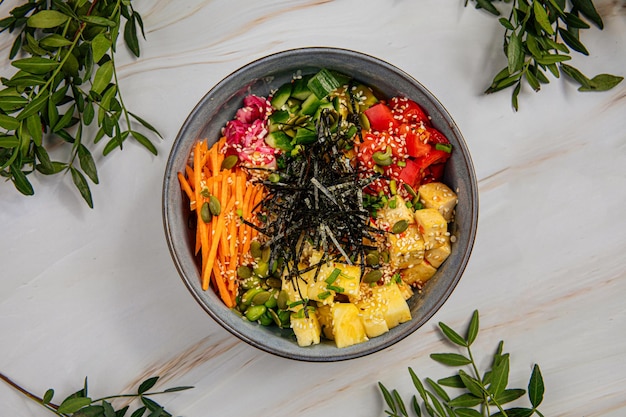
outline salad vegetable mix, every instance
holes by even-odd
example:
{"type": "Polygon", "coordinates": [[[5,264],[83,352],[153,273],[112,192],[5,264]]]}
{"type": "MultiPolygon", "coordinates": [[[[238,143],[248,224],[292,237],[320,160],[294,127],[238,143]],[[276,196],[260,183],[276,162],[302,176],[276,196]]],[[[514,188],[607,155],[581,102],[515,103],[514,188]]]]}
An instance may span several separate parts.
{"type": "Polygon", "coordinates": [[[267,97],[248,95],[232,120],[222,130],[222,137],[210,148],[206,141],[197,141],[184,172],[178,172],[179,183],[188,197],[196,232],[196,253],[200,259],[202,289],[213,288],[227,306],[250,321],[292,329],[299,346],[310,346],[328,338],[341,348],[374,338],[412,317],[406,301],[428,281],[451,253],[451,239],[447,225],[453,220],[457,194],[442,182],[444,167],[453,150],[448,138],[434,127],[424,109],[407,97],[380,98],[373,89],[346,75],[323,69],[312,75],[298,74],[267,97]]]}

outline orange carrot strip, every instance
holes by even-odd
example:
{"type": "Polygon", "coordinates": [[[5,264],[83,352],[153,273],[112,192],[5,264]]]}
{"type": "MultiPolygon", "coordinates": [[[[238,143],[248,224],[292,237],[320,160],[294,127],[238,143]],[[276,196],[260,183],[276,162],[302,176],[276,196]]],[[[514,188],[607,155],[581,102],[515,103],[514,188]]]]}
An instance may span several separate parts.
{"type": "Polygon", "coordinates": [[[186,178],[185,177],[182,173],[183,172],[178,172],[177,175],[181,187],[190,200],[190,204],[195,202],[195,194],[186,178]]]}
{"type": "Polygon", "coordinates": [[[190,185],[193,189],[193,183],[194,173],[193,169],[190,165],[186,165],[185,168],[185,172],[186,176],[190,181],[191,179],[190,185]]]}

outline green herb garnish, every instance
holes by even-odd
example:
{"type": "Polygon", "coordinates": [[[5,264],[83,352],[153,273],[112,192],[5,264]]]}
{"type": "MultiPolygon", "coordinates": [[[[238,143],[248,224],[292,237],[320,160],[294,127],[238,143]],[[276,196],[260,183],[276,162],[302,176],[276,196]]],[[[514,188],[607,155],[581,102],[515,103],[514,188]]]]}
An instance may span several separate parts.
{"type": "Polygon", "coordinates": [[[18,71],[10,78],[2,78],[3,87],[0,91],[0,175],[12,181],[18,191],[25,195],[34,195],[34,189],[27,176],[35,172],[46,175],[70,173],[75,186],[89,206],[94,207],[88,179],[95,185],[99,182],[96,165],[87,144],[97,143],[106,136],[110,139],[103,148],[104,156],[121,147],[127,138],[132,138],[156,155],[158,150],[148,138],[133,126],[138,124],[160,136],[153,126],[127,109],[119,89],[115,58],[118,35],[122,32],[125,44],[136,57],[140,54],[137,29],[143,34],[143,23],[140,15],[134,10],[130,0],[56,1],[31,0],[12,9],[7,17],[0,20],[0,32],[15,33],[15,39],[9,52],[11,63],[18,71]],[[68,156],[64,161],[51,160],[48,149],[59,145],[66,147],[68,156]],[[92,137],[87,137],[87,127],[97,123],[92,137]],[[27,57],[17,59],[18,53],[27,57]],[[122,17],[127,22],[122,25],[122,17]]]}
{"type": "MultiPolygon", "coordinates": [[[[544,382],[538,365],[534,365],[528,385],[528,390],[516,388],[508,388],[510,361],[509,353],[503,353],[503,341],[500,342],[492,359],[490,368],[481,373],[471,347],[478,334],[479,328],[479,313],[475,310],[464,337],[440,321],[439,328],[446,339],[458,346],[466,349],[467,354],[451,353],[434,353],[429,356],[441,364],[454,367],[467,366],[468,370],[460,369],[451,376],[435,381],[429,378],[423,383],[412,368],[408,368],[411,378],[419,396],[413,396],[410,403],[412,411],[418,416],[422,415],[423,409],[431,417],[466,416],[471,417],[494,416],[503,417],[543,415],[538,409],[543,399],[544,391],[544,382]],[[505,405],[522,398],[526,393],[531,407],[517,407],[505,408],[505,405]],[[451,396],[445,388],[454,388],[456,396],[451,396]]],[[[408,409],[399,393],[395,389],[390,391],[380,381],[378,384],[389,410],[384,410],[387,415],[393,417],[408,417],[408,409]]]]}
{"type": "MultiPolygon", "coordinates": [[[[504,50],[508,63],[494,78],[486,93],[492,93],[512,87],[512,107],[518,110],[518,98],[523,80],[535,91],[539,91],[542,84],[549,83],[548,72],[556,78],[563,74],[580,84],[579,91],[604,91],[612,89],[623,80],[622,76],[602,74],[589,78],[575,68],[564,62],[571,60],[571,49],[587,56],[589,52],[580,39],[581,30],[590,29],[590,23],[603,30],[603,22],[591,0],[514,0],[506,2],[511,4],[508,18],[500,17],[499,22],[504,28],[504,50]]],[[[494,6],[495,0],[473,0],[477,9],[482,9],[496,16],[500,16],[500,10],[494,6]]],[[[469,0],[465,0],[466,6],[469,0]]]]}

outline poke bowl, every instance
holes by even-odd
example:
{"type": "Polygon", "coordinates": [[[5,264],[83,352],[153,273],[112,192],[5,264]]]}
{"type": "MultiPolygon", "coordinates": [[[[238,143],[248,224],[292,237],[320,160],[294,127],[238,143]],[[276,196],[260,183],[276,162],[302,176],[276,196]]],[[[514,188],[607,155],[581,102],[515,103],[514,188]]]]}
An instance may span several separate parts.
{"type": "Polygon", "coordinates": [[[162,195],[163,222],[166,240],[177,271],[196,302],[223,328],[254,347],[285,358],[314,362],[345,361],[378,352],[404,339],[424,325],[444,305],[463,274],[473,248],[478,220],[477,182],[470,154],[461,132],[443,105],[419,82],[395,66],[367,54],[339,48],[310,47],[283,51],[260,58],[231,73],[210,90],[191,111],[173,143],[165,170],[162,195]],[[409,145],[407,137],[420,137],[420,141],[409,145]],[[367,308],[378,304],[375,314],[367,308]],[[401,137],[400,151],[395,148],[401,137]]]}

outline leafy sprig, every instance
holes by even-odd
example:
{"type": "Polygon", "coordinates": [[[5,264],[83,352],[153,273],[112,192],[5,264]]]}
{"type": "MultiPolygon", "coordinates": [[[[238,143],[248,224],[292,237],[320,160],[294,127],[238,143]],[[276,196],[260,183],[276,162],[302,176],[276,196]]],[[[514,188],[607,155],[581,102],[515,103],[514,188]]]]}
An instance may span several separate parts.
{"type": "Polygon", "coordinates": [[[502,12],[493,4],[497,1],[512,2],[508,18],[500,17],[499,22],[504,28],[503,51],[507,58],[507,66],[496,74],[486,93],[492,93],[513,87],[512,98],[513,109],[518,110],[518,97],[524,82],[537,92],[541,89],[541,85],[549,83],[549,74],[559,79],[562,73],[579,84],[578,91],[606,91],[612,89],[622,81],[624,77],[607,74],[600,74],[590,78],[566,62],[572,59],[572,51],[589,56],[589,52],[580,39],[581,31],[590,28],[592,24],[602,31],[604,25],[602,19],[591,0],[473,0],[477,9],[482,9],[495,16],[500,16],[502,12]]]}
{"type": "Polygon", "coordinates": [[[380,381],[378,384],[384,399],[389,409],[384,412],[391,417],[408,417],[408,410],[412,410],[418,417],[422,416],[423,410],[431,417],[482,417],[486,416],[497,417],[529,417],[535,414],[544,417],[538,409],[543,400],[544,384],[539,365],[534,365],[528,385],[527,390],[516,388],[508,388],[510,367],[510,355],[503,352],[503,341],[500,342],[493,356],[490,368],[481,373],[474,357],[471,347],[479,332],[479,312],[474,311],[464,337],[444,323],[439,323],[439,328],[446,339],[458,346],[466,349],[466,354],[452,353],[434,353],[430,355],[432,359],[444,365],[461,368],[453,375],[436,381],[426,377],[424,384],[411,367],[408,370],[419,397],[413,394],[409,409],[396,389],[389,390],[380,381]],[[505,408],[505,405],[522,398],[526,393],[531,407],[515,407],[505,408]],[[455,390],[458,395],[452,396],[446,388],[455,390]]]}
{"type": "Polygon", "coordinates": [[[48,389],[42,397],[38,397],[17,384],[0,372],[0,378],[15,389],[53,413],[61,417],[125,417],[130,409],[128,405],[116,410],[110,400],[122,398],[139,399],[142,405],[133,411],[130,417],[171,417],[170,413],[162,406],[150,397],[162,394],[181,391],[194,388],[190,386],[182,386],[170,388],[160,391],[149,392],[159,380],[158,376],[148,378],[139,385],[136,393],[112,395],[96,399],[89,398],[87,378],[85,378],[83,388],[64,399],[58,405],[51,402],[55,394],[54,389],[48,389]]]}
{"type": "Polygon", "coordinates": [[[9,16],[0,20],[0,33],[7,31],[16,35],[8,56],[17,71],[11,78],[0,77],[3,87],[0,91],[0,175],[13,182],[18,191],[26,195],[34,195],[34,189],[27,176],[35,171],[45,175],[50,175],[69,172],[76,187],[89,206],[94,207],[88,179],[95,185],[99,182],[95,161],[89,148],[105,137],[109,138],[103,149],[104,156],[121,147],[129,136],[156,155],[157,149],[149,138],[135,128],[136,123],[160,137],[159,132],[150,124],[126,108],[120,91],[115,61],[116,46],[124,18],[123,38],[130,51],[138,57],[140,53],[138,30],[143,34],[143,21],[129,0],[30,0],[10,11],[9,16]],[[64,161],[51,160],[48,150],[57,144],[68,152],[64,161]],[[87,138],[88,126],[95,122],[98,128],[91,138],[87,138]]]}

